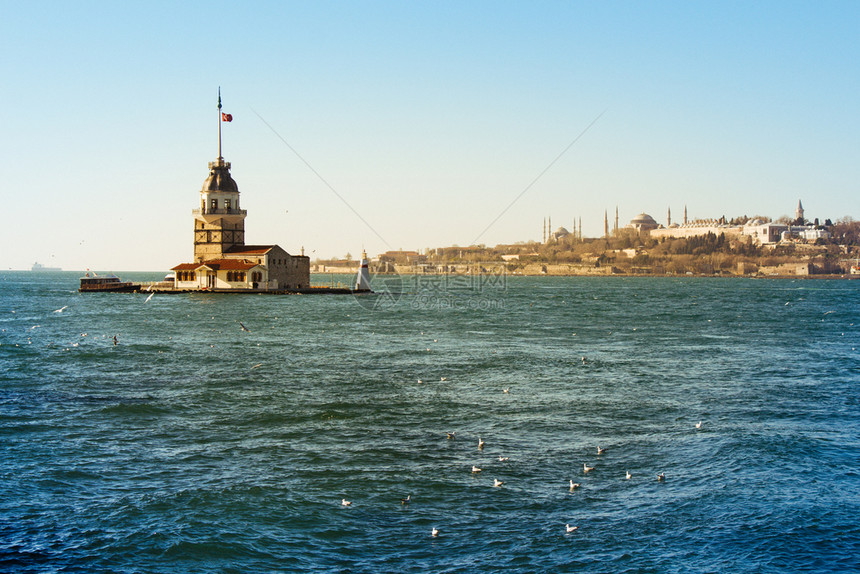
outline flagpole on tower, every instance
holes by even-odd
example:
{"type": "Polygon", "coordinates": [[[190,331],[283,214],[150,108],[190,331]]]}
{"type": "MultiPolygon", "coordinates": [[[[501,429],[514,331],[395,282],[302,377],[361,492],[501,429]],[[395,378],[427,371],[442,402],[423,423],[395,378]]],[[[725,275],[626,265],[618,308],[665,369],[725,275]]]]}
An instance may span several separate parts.
{"type": "Polygon", "coordinates": [[[222,153],[221,131],[222,117],[222,111],[221,113],[222,106],[221,102],[220,85],[218,91],[218,146],[218,159],[223,160],[222,153]]]}

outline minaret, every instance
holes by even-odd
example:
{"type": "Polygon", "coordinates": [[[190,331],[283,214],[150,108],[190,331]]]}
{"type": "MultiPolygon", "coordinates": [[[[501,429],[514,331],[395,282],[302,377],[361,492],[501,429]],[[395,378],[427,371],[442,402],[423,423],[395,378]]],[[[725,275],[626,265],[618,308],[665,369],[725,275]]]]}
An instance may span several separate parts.
{"type": "Polygon", "coordinates": [[[619,225],[619,219],[618,206],[616,206],[615,212],[615,216],[614,233],[616,234],[618,233],[619,225]]]}
{"type": "Polygon", "coordinates": [[[688,222],[687,210],[687,206],[685,204],[684,209],[684,214],[683,223],[686,225],[688,222]]]}
{"type": "Polygon", "coordinates": [[[796,214],[796,219],[801,221],[801,224],[804,220],[804,210],[802,205],[801,200],[798,200],[798,205],[796,209],[795,216],[796,214]]]}
{"type": "Polygon", "coordinates": [[[579,218],[579,239],[582,240],[582,228],[581,215],[579,218]]]}
{"type": "Polygon", "coordinates": [[[545,245],[546,241],[546,217],[544,217],[543,222],[543,241],[542,241],[545,245]]]}
{"type": "Polygon", "coordinates": [[[667,208],[667,228],[670,227],[671,227],[671,207],[667,208]]]}
{"type": "Polygon", "coordinates": [[[232,121],[232,115],[222,113],[220,93],[219,88],[218,109],[219,132],[218,151],[218,159],[208,164],[209,174],[200,192],[200,209],[193,210],[194,220],[194,262],[200,262],[213,259],[222,258],[229,249],[236,246],[244,246],[244,220],[247,212],[241,209],[238,187],[230,174],[231,162],[224,162],[221,150],[221,122],[232,121]]]}
{"type": "Polygon", "coordinates": [[[357,290],[370,290],[370,281],[368,263],[366,251],[363,249],[358,272],[354,289],[357,290]]]}
{"type": "Polygon", "coordinates": [[[606,209],[605,211],[604,225],[605,229],[605,238],[608,239],[609,237],[609,231],[608,216],[608,212],[606,209]]]}

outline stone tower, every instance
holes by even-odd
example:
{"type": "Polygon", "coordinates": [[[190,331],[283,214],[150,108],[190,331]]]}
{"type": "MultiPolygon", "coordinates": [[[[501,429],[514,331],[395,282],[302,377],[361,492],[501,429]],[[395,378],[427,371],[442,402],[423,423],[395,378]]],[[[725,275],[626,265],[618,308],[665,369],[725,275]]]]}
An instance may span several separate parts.
{"type": "Polygon", "coordinates": [[[798,205],[796,209],[795,216],[796,214],[796,220],[800,220],[802,223],[804,220],[804,210],[801,201],[802,200],[798,200],[798,205]]]}
{"type": "Polygon", "coordinates": [[[241,209],[238,187],[230,174],[230,164],[220,157],[215,161],[209,163],[209,174],[200,192],[200,208],[192,212],[194,216],[194,262],[222,258],[227,250],[233,247],[244,247],[244,222],[247,212],[241,209]]]}
{"type": "Polygon", "coordinates": [[[222,122],[232,122],[232,115],[223,113],[219,87],[218,100],[218,158],[209,164],[209,174],[200,192],[200,209],[192,212],[194,216],[194,261],[198,262],[222,258],[228,249],[244,246],[244,220],[247,214],[245,210],[240,209],[239,193],[237,184],[230,175],[230,163],[224,161],[222,154],[221,127],[222,122]]]}

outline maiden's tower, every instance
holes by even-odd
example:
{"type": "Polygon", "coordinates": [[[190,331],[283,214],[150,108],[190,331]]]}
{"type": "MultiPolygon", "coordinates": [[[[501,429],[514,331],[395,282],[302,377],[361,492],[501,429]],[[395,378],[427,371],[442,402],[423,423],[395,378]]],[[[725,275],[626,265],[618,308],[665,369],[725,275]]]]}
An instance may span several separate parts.
{"type": "Polygon", "coordinates": [[[209,164],[209,173],[200,191],[199,208],[192,211],[194,223],[194,262],[182,263],[172,268],[175,274],[175,289],[186,290],[238,291],[246,290],[281,291],[308,289],[310,285],[310,258],[303,255],[291,255],[278,245],[245,245],[245,226],[246,210],[241,209],[239,188],[230,173],[231,163],[224,160],[221,150],[221,124],[232,121],[232,115],[223,113],[219,91],[218,106],[219,122],[217,159],[209,164]]]}

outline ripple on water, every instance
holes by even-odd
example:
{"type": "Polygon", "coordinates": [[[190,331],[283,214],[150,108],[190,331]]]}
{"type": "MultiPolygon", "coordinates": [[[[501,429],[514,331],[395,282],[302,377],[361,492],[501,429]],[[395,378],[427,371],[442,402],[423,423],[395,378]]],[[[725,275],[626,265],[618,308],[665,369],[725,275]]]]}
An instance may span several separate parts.
{"type": "Polygon", "coordinates": [[[7,464],[0,471],[0,570],[209,572],[288,571],[430,571],[757,572],[857,570],[858,545],[857,451],[857,330],[850,325],[858,302],[858,283],[822,281],[785,304],[798,287],[772,281],[588,278],[510,278],[500,308],[363,310],[347,299],[316,297],[249,297],[177,296],[143,307],[140,296],[85,297],[49,283],[32,287],[33,276],[23,275],[7,301],[27,313],[5,321],[0,356],[4,384],[0,390],[0,449],[7,464]],[[68,303],[62,319],[51,314],[68,303]],[[571,494],[571,478],[583,485],[571,494]],[[584,476],[582,463],[596,466],[584,476]]]}

